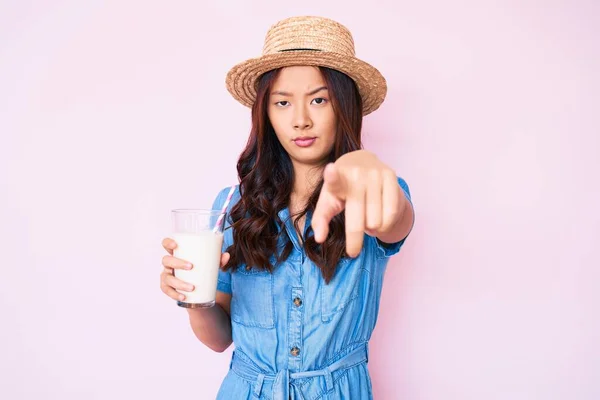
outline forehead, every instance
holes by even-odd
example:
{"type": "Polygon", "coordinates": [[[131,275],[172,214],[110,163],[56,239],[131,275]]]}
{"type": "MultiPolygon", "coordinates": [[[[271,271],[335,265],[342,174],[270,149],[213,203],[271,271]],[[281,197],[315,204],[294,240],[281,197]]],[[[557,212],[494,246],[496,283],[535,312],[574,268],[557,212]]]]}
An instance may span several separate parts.
{"type": "Polygon", "coordinates": [[[284,90],[290,92],[298,91],[299,92],[305,92],[315,88],[316,87],[325,85],[325,81],[318,67],[314,66],[292,66],[290,67],[283,67],[273,84],[273,90],[284,90]]]}

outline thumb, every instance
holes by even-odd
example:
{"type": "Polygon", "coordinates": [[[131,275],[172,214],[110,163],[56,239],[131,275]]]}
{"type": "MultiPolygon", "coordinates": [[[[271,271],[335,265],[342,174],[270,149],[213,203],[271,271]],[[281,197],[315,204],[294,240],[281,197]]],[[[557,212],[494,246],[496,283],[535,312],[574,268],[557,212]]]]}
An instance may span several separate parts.
{"type": "Polygon", "coordinates": [[[340,213],[344,208],[345,188],[345,184],[336,167],[333,163],[326,166],[324,173],[324,182],[313,215],[311,224],[313,228],[316,243],[323,243],[327,238],[329,231],[329,224],[333,217],[340,213]]]}
{"type": "Polygon", "coordinates": [[[227,252],[223,252],[221,256],[220,265],[221,268],[225,266],[228,262],[230,258],[230,254],[227,252]]]}

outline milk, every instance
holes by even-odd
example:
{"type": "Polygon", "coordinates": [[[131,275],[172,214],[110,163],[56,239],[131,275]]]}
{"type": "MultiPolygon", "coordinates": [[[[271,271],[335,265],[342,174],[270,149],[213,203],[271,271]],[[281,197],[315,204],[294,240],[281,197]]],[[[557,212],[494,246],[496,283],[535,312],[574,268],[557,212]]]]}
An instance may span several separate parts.
{"type": "Polygon", "coordinates": [[[178,291],[186,296],[185,302],[179,302],[180,306],[193,308],[200,307],[209,307],[214,305],[216,294],[217,281],[222,249],[223,237],[223,233],[215,233],[209,230],[198,233],[177,233],[173,234],[173,238],[178,245],[174,250],[173,255],[177,258],[190,262],[193,266],[192,270],[175,269],[175,276],[184,281],[194,285],[194,290],[191,292],[178,291]]]}

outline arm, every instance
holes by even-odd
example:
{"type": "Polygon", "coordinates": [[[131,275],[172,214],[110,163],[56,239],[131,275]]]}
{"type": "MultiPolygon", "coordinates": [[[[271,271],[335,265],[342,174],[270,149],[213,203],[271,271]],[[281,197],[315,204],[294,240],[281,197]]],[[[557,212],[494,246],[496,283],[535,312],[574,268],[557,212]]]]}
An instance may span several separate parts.
{"type": "MultiPolygon", "coordinates": [[[[228,348],[232,343],[232,332],[230,315],[231,295],[230,272],[219,271],[219,273],[216,296],[216,303],[213,307],[205,309],[187,309],[191,328],[197,338],[204,344],[211,349],[217,352],[222,352],[228,348]]],[[[225,234],[223,245],[223,253],[220,266],[223,267],[229,260],[230,255],[226,251],[232,241],[231,232],[225,234]]],[[[212,209],[221,209],[224,203],[230,188],[228,187],[220,191],[213,203],[212,209]]],[[[233,204],[234,203],[230,203],[228,213],[233,204]]]]}
{"type": "Polygon", "coordinates": [[[209,348],[217,352],[222,352],[228,348],[232,342],[232,336],[230,314],[230,309],[231,295],[218,291],[217,290],[216,303],[213,307],[204,309],[187,309],[192,330],[198,339],[209,348]]]}

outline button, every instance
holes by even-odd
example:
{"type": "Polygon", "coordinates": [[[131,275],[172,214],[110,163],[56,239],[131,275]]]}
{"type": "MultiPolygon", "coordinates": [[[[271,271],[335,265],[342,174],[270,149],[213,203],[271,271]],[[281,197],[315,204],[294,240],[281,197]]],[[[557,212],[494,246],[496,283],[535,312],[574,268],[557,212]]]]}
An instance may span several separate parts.
{"type": "Polygon", "coordinates": [[[302,300],[298,297],[296,297],[293,301],[293,302],[296,307],[300,307],[302,304],[302,300]]]}
{"type": "Polygon", "coordinates": [[[290,352],[292,356],[296,357],[297,356],[300,354],[300,349],[297,347],[293,347],[290,352]]]}

